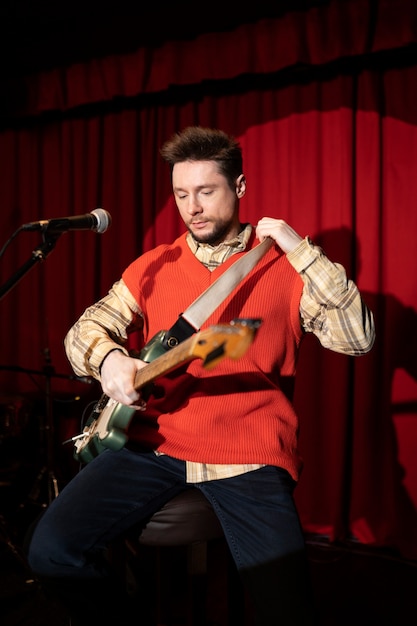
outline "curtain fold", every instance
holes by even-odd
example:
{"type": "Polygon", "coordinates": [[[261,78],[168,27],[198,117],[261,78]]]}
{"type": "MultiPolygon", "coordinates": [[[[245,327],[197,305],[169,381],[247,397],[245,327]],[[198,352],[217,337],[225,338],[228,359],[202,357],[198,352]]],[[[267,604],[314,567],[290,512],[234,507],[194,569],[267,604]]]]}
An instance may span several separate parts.
{"type": "Polygon", "coordinates": [[[19,115],[29,116],[48,111],[67,111],[79,106],[165,91],[175,86],[188,86],[210,81],[225,81],[251,74],[269,74],[295,67],[318,66],[345,59],[403,48],[417,44],[417,4],[411,0],[388,0],[377,2],[370,0],[334,0],[306,11],[290,12],[277,19],[265,19],[253,24],[244,24],[228,32],[208,33],[189,41],[169,41],[158,48],[140,48],[131,54],[104,57],[27,77],[21,92],[21,101],[12,103],[19,115]]]}

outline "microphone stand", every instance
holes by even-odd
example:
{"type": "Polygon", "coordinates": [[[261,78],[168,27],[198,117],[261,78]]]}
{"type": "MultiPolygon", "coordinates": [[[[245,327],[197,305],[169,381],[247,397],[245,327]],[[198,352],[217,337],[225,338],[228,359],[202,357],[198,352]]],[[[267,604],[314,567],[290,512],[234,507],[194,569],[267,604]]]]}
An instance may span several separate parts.
{"type": "Polygon", "coordinates": [[[26,261],[4,284],[0,289],[0,301],[23,277],[36,263],[44,260],[54,248],[57,240],[62,233],[54,231],[53,233],[48,233],[44,230],[43,235],[43,243],[38,246],[32,253],[31,258],[26,261]]]}
{"type": "MultiPolygon", "coordinates": [[[[38,492],[39,483],[44,475],[47,473],[48,485],[48,503],[51,503],[52,499],[58,495],[58,486],[56,477],[53,470],[53,449],[54,445],[53,436],[53,422],[52,407],[51,384],[51,378],[54,374],[54,369],[47,354],[47,363],[44,369],[44,374],[46,382],[46,418],[44,426],[45,431],[46,461],[40,472],[29,497],[36,499],[38,492]]],[[[42,236],[43,242],[33,251],[31,256],[4,284],[0,289],[0,300],[13,288],[36,263],[45,260],[50,253],[54,248],[59,237],[63,233],[55,231],[49,233],[45,227],[42,232],[42,236]]]]}

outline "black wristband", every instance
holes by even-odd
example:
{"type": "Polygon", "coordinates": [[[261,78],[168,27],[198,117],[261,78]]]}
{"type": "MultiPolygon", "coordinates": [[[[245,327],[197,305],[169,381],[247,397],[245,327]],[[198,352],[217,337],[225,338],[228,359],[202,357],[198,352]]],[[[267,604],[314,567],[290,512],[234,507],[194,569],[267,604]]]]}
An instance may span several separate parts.
{"type": "Polygon", "coordinates": [[[101,376],[101,371],[103,364],[105,360],[111,352],[118,351],[123,352],[121,353],[125,354],[123,350],[120,348],[113,348],[106,354],[102,360],[102,361],[99,367],[99,372],[101,376]]]}

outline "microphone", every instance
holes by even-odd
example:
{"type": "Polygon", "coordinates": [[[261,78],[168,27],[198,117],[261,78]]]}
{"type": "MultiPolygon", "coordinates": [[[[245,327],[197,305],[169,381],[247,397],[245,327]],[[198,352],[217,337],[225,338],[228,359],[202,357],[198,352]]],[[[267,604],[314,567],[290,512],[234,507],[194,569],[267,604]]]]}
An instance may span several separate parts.
{"type": "Polygon", "coordinates": [[[22,226],[20,230],[27,231],[33,231],[40,230],[55,233],[60,233],[72,230],[92,230],[98,233],[103,233],[111,226],[111,215],[105,210],[98,208],[87,214],[79,216],[72,216],[60,218],[55,218],[27,223],[22,226]]]}

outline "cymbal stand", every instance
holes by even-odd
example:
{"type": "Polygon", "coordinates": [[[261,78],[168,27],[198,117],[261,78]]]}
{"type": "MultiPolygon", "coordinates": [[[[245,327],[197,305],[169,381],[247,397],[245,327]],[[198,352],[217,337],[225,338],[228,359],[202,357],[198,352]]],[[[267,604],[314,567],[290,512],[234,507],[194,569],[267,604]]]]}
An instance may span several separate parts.
{"type": "Polygon", "coordinates": [[[59,493],[58,482],[55,472],[55,430],[53,414],[53,404],[51,380],[55,373],[54,368],[51,362],[50,353],[48,347],[44,351],[46,363],[42,371],[45,381],[45,401],[44,416],[40,418],[41,448],[41,468],[38,473],[28,495],[28,500],[33,503],[38,503],[45,509],[59,493]],[[46,478],[47,496],[47,502],[40,501],[42,484],[46,478]]]}
{"type": "Polygon", "coordinates": [[[45,456],[47,479],[47,483],[48,505],[59,494],[58,483],[54,470],[55,466],[55,430],[53,412],[53,404],[51,378],[55,372],[51,360],[49,348],[44,349],[46,363],[44,367],[45,379],[46,407],[46,419],[44,424],[45,438],[45,456]]]}

